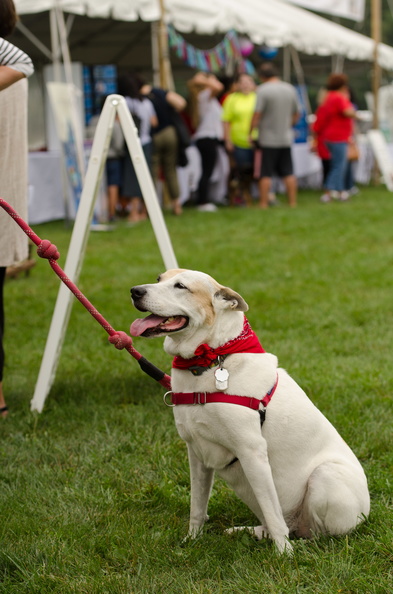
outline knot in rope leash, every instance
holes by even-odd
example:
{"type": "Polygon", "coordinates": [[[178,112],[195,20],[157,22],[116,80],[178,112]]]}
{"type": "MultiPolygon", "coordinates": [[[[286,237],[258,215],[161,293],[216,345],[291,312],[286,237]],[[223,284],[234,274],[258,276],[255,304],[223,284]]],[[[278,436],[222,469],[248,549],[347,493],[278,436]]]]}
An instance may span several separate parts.
{"type": "Polygon", "coordinates": [[[116,349],[121,350],[128,347],[132,346],[132,341],[131,337],[124,332],[122,331],[117,331],[112,335],[108,337],[109,342],[114,345],[116,349]]]}
{"type": "Polygon", "coordinates": [[[109,341],[119,350],[125,348],[138,363],[142,370],[149,375],[167,389],[171,389],[171,377],[156,367],[141,355],[133,346],[131,337],[124,332],[120,331],[116,332],[114,329],[68,277],[56,261],[61,256],[57,247],[48,240],[41,240],[21,217],[4,199],[0,197],[0,205],[24,232],[37,247],[37,254],[43,258],[48,259],[49,264],[55,273],[94,318],[96,319],[109,335],[109,341]]]}
{"type": "Polygon", "coordinates": [[[42,240],[40,244],[38,245],[37,250],[37,254],[42,258],[48,259],[52,259],[56,260],[59,259],[60,255],[59,251],[58,251],[57,247],[48,240],[42,240]]]}

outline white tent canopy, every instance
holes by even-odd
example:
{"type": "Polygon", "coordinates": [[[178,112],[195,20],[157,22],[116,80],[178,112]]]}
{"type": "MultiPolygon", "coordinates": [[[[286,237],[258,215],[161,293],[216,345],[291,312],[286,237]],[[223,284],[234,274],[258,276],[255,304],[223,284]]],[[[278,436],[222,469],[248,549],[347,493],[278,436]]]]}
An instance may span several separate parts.
{"type": "MultiPolygon", "coordinates": [[[[372,39],[336,24],[299,7],[281,0],[199,0],[195,2],[188,0],[164,0],[165,8],[165,20],[182,33],[195,32],[201,34],[223,33],[234,28],[238,33],[247,35],[256,44],[264,44],[275,47],[293,46],[297,50],[306,54],[325,56],[338,55],[351,60],[374,61],[374,43],[372,39]]],[[[122,21],[140,21],[151,22],[160,20],[160,0],[15,0],[17,10],[20,16],[47,11],[57,6],[67,13],[95,18],[110,19],[122,21]]],[[[378,50],[378,64],[386,70],[393,70],[393,48],[381,43],[378,50]]]]}

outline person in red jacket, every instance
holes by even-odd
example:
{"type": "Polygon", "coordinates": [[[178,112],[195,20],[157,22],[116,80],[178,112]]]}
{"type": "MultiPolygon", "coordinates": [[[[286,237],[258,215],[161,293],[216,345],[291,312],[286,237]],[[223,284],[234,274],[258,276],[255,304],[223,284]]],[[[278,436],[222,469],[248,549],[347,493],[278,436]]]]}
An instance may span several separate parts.
{"type": "Polygon", "coordinates": [[[323,130],[320,130],[320,124],[323,120],[324,102],[327,93],[327,89],[322,89],[318,95],[318,106],[315,113],[315,120],[312,126],[311,132],[312,130],[313,140],[311,150],[317,154],[321,161],[323,174],[322,183],[323,188],[325,188],[325,184],[330,167],[331,157],[330,153],[326,145],[323,130]]]}
{"type": "Polygon", "coordinates": [[[337,192],[338,198],[346,201],[350,195],[344,189],[344,181],[347,164],[348,143],[352,134],[353,122],[356,112],[349,99],[348,80],[347,75],[334,73],[329,76],[326,87],[328,91],[325,99],[317,111],[314,126],[314,130],[317,135],[330,155],[330,164],[325,183],[326,191],[321,198],[321,202],[330,202],[333,192],[337,192]]]}

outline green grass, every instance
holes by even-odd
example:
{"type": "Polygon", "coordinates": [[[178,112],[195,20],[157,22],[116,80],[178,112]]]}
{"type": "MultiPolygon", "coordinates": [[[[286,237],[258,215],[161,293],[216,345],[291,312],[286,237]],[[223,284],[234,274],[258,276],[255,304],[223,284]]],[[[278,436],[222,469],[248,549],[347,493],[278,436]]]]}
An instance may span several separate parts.
{"type": "MultiPolygon", "coordinates": [[[[170,409],[162,405],[163,388],[141,372],[129,353],[116,351],[108,342],[106,333],[75,300],[55,380],[42,415],[29,411],[59,285],[47,262],[39,260],[29,276],[5,283],[7,323],[5,342],[7,357],[4,386],[11,415],[1,424],[0,509],[0,592],[10,594],[87,594],[328,593],[387,593],[393,590],[392,436],[393,348],[393,196],[383,188],[365,188],[351,203],[320,205],[317,192],[302,191],[296,211],[283,206],[264,212],[254,209],[222,209],[216,215],[187,210],[181,218],[165,217],[180,267],[203,270],[240,293],[250,305],[249,318],[265,349],[278,355],[280,361],[337,428],[361,460],[368,477],[372,501],[370,518],[349,536],[296,542],[294,558],[277,557],[270,541],[256,542],[246,534],[224,535],[227,526],[255,522],[251,513],[219,479],[215,484],[209,508],[210,520],[201,539],[182,547],[188,521],[189,481],[185,446],[176,433],[170,409]]],[[[78,286],[116,329],[126,330],[137,315],[130,302],[129,288],[136,283],[153,282],[164,266],[149,222],[130,229],[121,224],[111,233],[91,233],[78,286]]],[[[37,234],[57,244],[64,264],[71,233],[61,221],[34,227],[37,234]]],[[[169,373],[170,359],[162,350],[162,340],[135,339],[135,346],[151,361],[169,373]]]]}

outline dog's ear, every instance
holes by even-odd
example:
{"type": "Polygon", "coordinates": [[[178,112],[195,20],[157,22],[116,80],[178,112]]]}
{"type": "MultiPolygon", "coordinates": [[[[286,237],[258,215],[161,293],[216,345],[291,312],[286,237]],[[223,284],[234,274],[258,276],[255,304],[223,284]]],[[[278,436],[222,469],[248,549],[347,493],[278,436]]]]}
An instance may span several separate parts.
{"type": "Polygon", "coordinates": [[[221,287],[214,295],[216,301],[220,304],[223,309],[231,309],[235,311],[239,311],[246,312],[248,309],[248,305],[242,297],[237,293],[231,289],[227,287],[221,287]]]}

